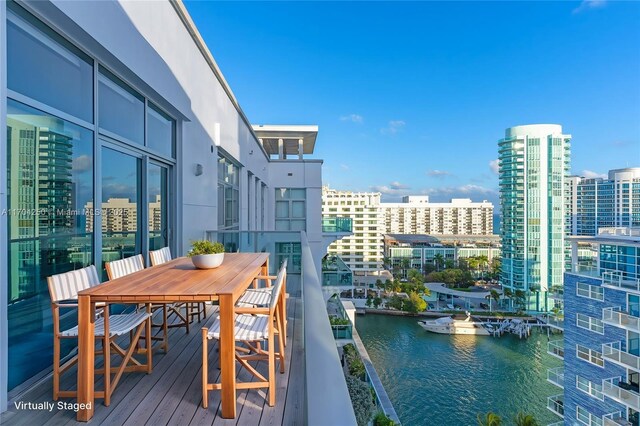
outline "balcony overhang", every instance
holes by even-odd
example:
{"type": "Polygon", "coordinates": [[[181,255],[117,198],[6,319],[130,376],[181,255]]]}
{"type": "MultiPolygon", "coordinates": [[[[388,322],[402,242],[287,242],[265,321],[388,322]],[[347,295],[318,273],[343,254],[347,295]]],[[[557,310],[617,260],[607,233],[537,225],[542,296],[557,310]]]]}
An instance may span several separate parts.
{"type": "Polygon", "coordinates": [[[300,159],[305,155],[313,154],[315,146],[318,130],[318,125],[252,125],[253,130],[265,150],[269,156],[278,156],[279,159],[285,159],[288,157],[294,157],[300,159]]]}

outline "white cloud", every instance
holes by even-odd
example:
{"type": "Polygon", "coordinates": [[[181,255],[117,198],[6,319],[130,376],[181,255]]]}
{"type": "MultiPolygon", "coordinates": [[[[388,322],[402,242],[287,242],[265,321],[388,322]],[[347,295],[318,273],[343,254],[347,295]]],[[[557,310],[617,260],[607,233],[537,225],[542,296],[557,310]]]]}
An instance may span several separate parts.
{"type": "Polygon", "coordinates": [[[387,185],[371,186],[370,189],[375,192],[379,192],[385,195],[398,195],[405,194],[410,188],[410,187],[399,182],[395,181],[387,185]]]}
{"type": "Polygon", "coordinates": [[[597,178],[607,178],[607,175],[602,173],[598,173],[590,170],[582,170],[584,171],[580,172],[580,176],[581,176],[588,179],[597,178]]]}
{"type": "Polygon", "coordinates": [[[349,171],[350,169],[348,165],[344,164],[340,164],[340,168],[345,171],[349,171]]]}
{"type": "Polygon", "coordinates": [[[431,200],[435,202],[446,202],[453,198],[470,198],[474,201],[481,201],[485,199],[493,202],[496,207],[499,194],[497,190],[473,184],[467,184],[465,185],[434,188],[430,188],[422,191],[422,194],[429,195],[431,200]]]}
{"type": "Polygon", "coordinates": [[[362,116],[358,114],[349,114],[340,117],[340,121],[350,121],[354,123],[358,123],[359,124],[363,122],[363,116],[362,116]]]}
{"type": "Polygon", "coordinates": [[[492,159],[489,163],[489,167],[493,174],[497,175],[499,172],[499,160],[497,159],[493,160],[492,159]]]}
{"type": "Polygon", "coordinates": [[[401,120],[393,120],[388,122],[388,127],[380,129],[380,132],[383,134],[394,135],[403,129],[406,124],[405,121],[401,120]]]}
{"type": "Polygon", "coordinates": [[[583,0],[578,7],[574,8],[572,12],[573,14],[577,14],[586,11],[603,7],[605,6],[607,1],[605,0],[583,0]]]}
{"type": "Polygon", "coordinates": [[[74,171],[81,172],[91,170],[93,166],[93,162],[91,157],[87,155],[82,155],[77,157],[72,160],[72,168],[74,171]]]}
{"type": "Polygon", "coordinates": [[[441,179],[455,176],[450,172],[441,170],[433,169],[435,170],[430,170],[425,173],[429,176],[441,179]]]}

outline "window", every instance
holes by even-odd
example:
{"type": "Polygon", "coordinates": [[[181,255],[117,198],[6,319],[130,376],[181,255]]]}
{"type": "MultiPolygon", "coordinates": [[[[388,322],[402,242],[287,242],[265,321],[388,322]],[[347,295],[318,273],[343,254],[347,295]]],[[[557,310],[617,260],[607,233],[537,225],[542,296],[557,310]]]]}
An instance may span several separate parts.
{"type": "MultiPolygon", "coordinates": [[[[51,350],[41,350],[50,346],[51,332],[50,309],[46,277],[86,266],[93,262],[93,227],[89,208],[93,202],[93,132],[9,99],[7,103],[7,198],[9,213],[3,220],[7,220],[9,245],[8,284],[8,327],[11,332],[9,340],[9,390],[51,365],[51,350]]],[[[66,355],[76,343],[64,342],[61,355],[66,355]]],[[[68,317],[65,325],[71,327],[68,317]]]]}
{"type": "Polygon", "coordinates": [[[275,192],[276,204],[276,216],[275,230],[286,230],[297,231],[306,230],[306,189],[277,188],[275,192]]]}
{"type": "Polygon", "coordinates": [[[594,300],[603,301],[604,297],[604,289],[600,286],[585,284],[587,283],[577,282],[576,292],[577,296],[588,298],[594,300]]]}
{"type": "Polygon", "coordinates": [[[275,255],[276,259],[276,268],[279,268],[284,259],[288,259],[287,270],[288,273],[301,273],[301,243],[293,242],[285,242],[283,243],[276,243],[276,251],[275,255]]]}
{"type": "Polygon", "coordinates": [[[239,229],[239,199],[240,195],[239,186],[239,167],[235,164],[223,156],[219,156],[218,161],[218,226],[219,230],[235,230],[239,229]]]}
{"type": "Polygon", "coordinates": [[[576,419],[582,424],[588,426],[602,426],[603,422],[602,418],[599,417],[590,413],[582,407],[578,406],[576,408],[576,419]]]}
{"type": "Polygon", "coordinates": [[[7,83],[9,89],[93,124],[93,66],[90,58],[14,3],[10,1],[7,16],[7,83]]]}
{"type": "Polygon", "coordinates": [[[604,400],[602,389],[602,385],[594,383],[581,376],[576,376],[576,388],[584,392],[599,400],[604,400]]]}
{"type": "Polygon", "coordinates": [[[576,316],[576,325],[581,328],[590,330],[600,334],[604,334],[604,329],[602,321],[596,318],[590,317],[579,312],[576,316]]]}
{"type": "Polygon", "coordinates": [[[149,101],[147,111],[147,146],[151,149],[168,157],[175,157],[174,134],[175,136],[175,121],[149,101]]]}
{"type": "Polygon", "coordinates": [[[604,363],[602,357],[602,353],[597,351],[578,344],[576,347],[576,356],[581,359],[600,367],[604,367],[604,363]]]}
{"type": "Polygon", "coordinates": [[[99,124],[100,128],[123,137],[130,141],[140,144],[144,144],[144,99],[136,92],[114,75],[102,67],[100,67],[98,92],[99,114],[99,124]]]}

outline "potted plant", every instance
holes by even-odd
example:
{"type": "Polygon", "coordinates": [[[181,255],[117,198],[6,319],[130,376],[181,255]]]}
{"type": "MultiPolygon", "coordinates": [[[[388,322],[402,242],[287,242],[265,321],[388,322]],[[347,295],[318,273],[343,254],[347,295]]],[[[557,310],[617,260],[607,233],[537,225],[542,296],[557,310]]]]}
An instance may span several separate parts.
{"type": "Polygon", "coordinates": [[[219,242],[213,242],[206,240],[200,240],[192,242],[192,249],[187,254],[191,259],[195,267],[201,269],[211,269],[216,268],[222,264],[224,257],[224,246],[219,242]]]}

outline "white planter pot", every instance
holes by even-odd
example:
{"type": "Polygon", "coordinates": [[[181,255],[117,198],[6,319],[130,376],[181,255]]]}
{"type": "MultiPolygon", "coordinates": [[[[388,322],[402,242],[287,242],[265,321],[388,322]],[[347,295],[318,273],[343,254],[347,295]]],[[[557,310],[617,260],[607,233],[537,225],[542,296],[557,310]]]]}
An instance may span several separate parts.
{"type": "Polygon", "coordinates": [[[224,258],[224,253],[220,253],[216,254],[209,254],[192,256],[191,258],[192,262],[196,268],[201,269],[211,269],[219,267],[222,263],[224,258]]]}

